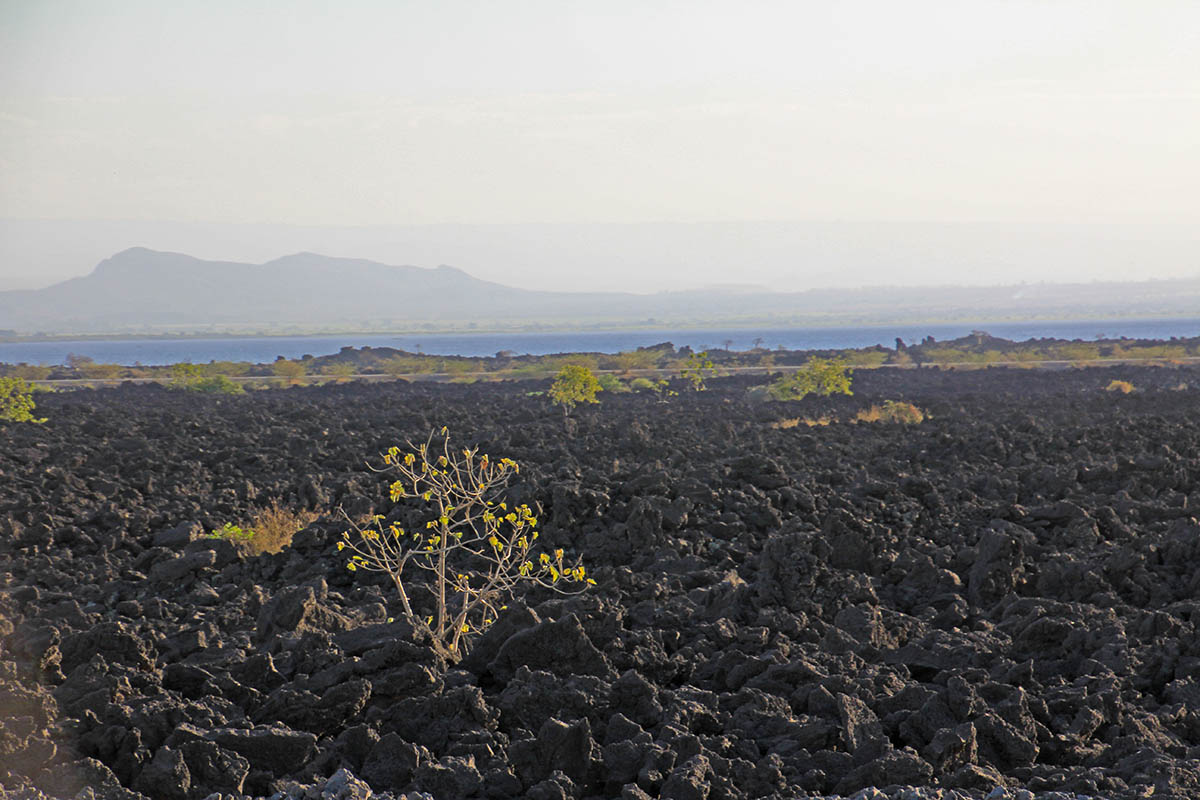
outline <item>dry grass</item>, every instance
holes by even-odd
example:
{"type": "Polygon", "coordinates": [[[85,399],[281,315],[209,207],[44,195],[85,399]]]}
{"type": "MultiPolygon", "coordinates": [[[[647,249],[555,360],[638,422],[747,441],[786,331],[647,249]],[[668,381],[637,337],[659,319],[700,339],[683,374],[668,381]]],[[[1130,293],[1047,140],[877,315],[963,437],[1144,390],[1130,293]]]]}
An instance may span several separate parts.
{"type": "Polygon", "coordinates": [[[856,422],[870,423],[882,421],[882,407],[873,404],[870,408],[858,411],[852,419],[856,422]]]}
{"type": "Polygon", "coordinates": [[[1135,390],[1133,384],[1127,381],[1117,380],[1112,380],[1106,388],[1106,391],[1113,392],[1119,392],[1123,394],[1129,394],[1135,390]]]}
{"type": "Polygon", "coordinates": [[[242,545],[247,553],[254,555],[265,553],[277,553],[289,545],[294,535],[312,523],[320,516],[316,513],[308,510],[295,511],[281,506],[278,500],[274,500],[271,505],[258,511],[255,515],[249,527],[254,534],[242,545]]]}
{"type": "Polygon", "coordinates": [[[790,429],[795,428],[802,424],[809,427],[827,426],[836,420],[826,415],[815,419],[810,417],[785,419],[775,422],[769,423],[769,427],[776,429],[790,429]]]}
{"type": "Polygon", "coordinates": [[[924,421],[925,415],[921,410],[911,403],[890,400],[884,402],[883,406],[873,405],[868,409],[859,411],[853,418],[855,422],[871,423],[884,422],[907,424],[919,424],[924,421]]]}
{"type": "MultiPolygon", "coordinates": [[[[889,400],[880,405],[873,405],[867,409],[859,411],[848,421],[858,423],[872,423],[881,422],[907,424],[919,424],[925,420],[925,413],[913,404],[906,402],[889,400]]],[[[838,418],[826,415],[817,418],[807,417],[788,418],[768,423],[768,427],[775,429],[792,429],[803,425],[809,427],[823,427],[839,422],[838,418]]]]}

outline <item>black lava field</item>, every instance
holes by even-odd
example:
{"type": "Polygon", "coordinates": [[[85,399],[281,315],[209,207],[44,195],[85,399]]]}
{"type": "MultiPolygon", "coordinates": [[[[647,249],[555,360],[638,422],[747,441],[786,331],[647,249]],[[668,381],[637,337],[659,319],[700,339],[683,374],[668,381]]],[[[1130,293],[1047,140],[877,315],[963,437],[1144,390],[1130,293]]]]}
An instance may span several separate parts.
{"type": "Polygon", "coordinates": [[[921,787],[921,796],[982,797],[1000,785],[1021,796],[1056,791],[1103,797],[1200,797],[1200,369],[1130,366],[1065,370],[859,370],[853,396],[785,403],[752,403],[746,390],[764,378],[724,378],[661,403],[651,394],[605,394],[567,420],[539,394],[546,382],[344,384],[214,397],[144,385],[38,395],[38,413],[49,422],[0,427],[0,785],[23,796],[198,800],[211,796],[507,798],[785,798],[921,787]],[[598,584],[569,598],[539,589],[518,598],[457,665],[444,662],[403,623],[391,583],[347,569],[335,546],[348,516],[390,512],[386,477],[367,469],[387,447],[423,439],[447,425],[456,443],[520,463],[511,499],[540,505],[544,543],[581,558],[598,584]],[[271,500],[324,515],[278,554],[249,557],[205,533],[228,522],[242,524],[271,500]],[[921,425],[840,422],[811,428],[796,418],[848,417],[886,399],[911,401],[929,415],[921,425]],[[1131,395],[1104,390],[1117,377],[1138,387],[1131,395]]]}

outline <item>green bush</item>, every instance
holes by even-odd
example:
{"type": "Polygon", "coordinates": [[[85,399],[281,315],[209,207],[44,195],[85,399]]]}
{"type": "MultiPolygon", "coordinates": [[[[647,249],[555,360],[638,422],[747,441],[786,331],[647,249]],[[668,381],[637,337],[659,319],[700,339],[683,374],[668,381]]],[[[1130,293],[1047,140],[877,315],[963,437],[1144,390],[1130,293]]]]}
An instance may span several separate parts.
{"type": "Polygon", "coordinates": [[[253,540],[256,532],[252,529],[244,529],[239,526],[227,522],[219,529],[211,531],[208,535],[211,538],[225,540],[240,546],[245,546],[253,540]]]}
{"type": "Polygon", "coordinates": [[[853,368],[849,367],[844,359],[836,358],[829,359],[813,357],[794,373],[779,378],[768,385],[767,392],[771,398],[778,401],[799,400],[810,394],[825,396],[836,394],[852,395],[851,386],[853,368]]]}
{"type": "Polygon", "coordinates": [[[632,390],[638,392],[647,392],[656,390],[654,382],[644,377],[637,377],[632,380],[629,385],[632,390]]]}
{"type": "Polygon", "coordinates": [[[575,364],[568,364],[559,371],[549,390],[551,400],[562,407],[565,416],[580,403],[597,403],[596,394],[603,388],[589,367],[575,364]]]}
{"type": "Polygon", "coordinates": [[[708,352],[690,353],[682,368],[680,376],[688,382],[694,391],[706,391],[706,378],[716,376],[716,369],[714,363],[708,356],[708,352]]]}
{"type": "Polygon", "coordinates": [[[626,384],[614,375],[607,373],[603,373],[596,377],[603,391],[615,393],[627,393],[631,391],[630,386],[626,384]]]}
{"type": "Polygon", "coordinates": [[[167,386],[172,389],[209,393],[232,394],[244,394],[244,389],[241,385],[222,374],[212,374],[212,367],[187,363],[180,363],[171,366],[172,381],[167,386]]]}
{"type": "Polygon", "coordinates": [[[28,422],[38,424],[45,422],[46,418],[35,418],[32,413],[35,407],[35,403],[32,397],[34,389],[21,377],[5,377],[0,379],[0,421],[11,422],[28,422]]]}
{"type": "Polygon", "coordinates": [[[215,375],[198,380],[195,384],[190,387],[193,391],[208,393],[231,394],[243,394],[245,390],[240,383],[236,382],[224,375],[215,375]]]}

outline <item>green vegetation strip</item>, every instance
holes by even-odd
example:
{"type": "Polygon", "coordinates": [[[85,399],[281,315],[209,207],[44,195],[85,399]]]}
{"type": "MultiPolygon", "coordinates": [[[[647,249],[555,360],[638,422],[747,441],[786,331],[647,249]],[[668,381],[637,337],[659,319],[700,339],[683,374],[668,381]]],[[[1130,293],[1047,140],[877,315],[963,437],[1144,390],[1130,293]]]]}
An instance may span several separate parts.
{"type": "Polygon", "coordinates": [[[715,349],[701,354],[667,343],[614,354],[583,353],[530,356],[502,352],[490,357],[435,356],[382,348],[345,348],[335,355],[278,360],[267,365],[225,361],[157,366],[127,366],[96,362],[84,356],[70,355],[63,366],[0,365],[0,377],[16,378],[39,385],[108,385],[121,382],[160,382],[179,389],[219,393],[238,393],[244,386],[305,384],[388,379],[451,381],[550,379],[567,367],[583,368],[598,376],[608,376],[606,391],[617,387],[612,381],[677,377],[695,388],[702,388],[706,379],[720,374],[769,373],[797,368],[815,358],[834,359],[856,369],[932,366],[944,368],[978,368],[998,366],[1053,368],[1126,364],[1179,364],[1200,362],[1200,337],[1166,342],[1128,339],[1091,341],[1035,340],[1016,343],[978,332],[949,342],[935,342],[932,338],[907,346],[811,351],[769,350],[761,347],[743,351],[715,349]]]}

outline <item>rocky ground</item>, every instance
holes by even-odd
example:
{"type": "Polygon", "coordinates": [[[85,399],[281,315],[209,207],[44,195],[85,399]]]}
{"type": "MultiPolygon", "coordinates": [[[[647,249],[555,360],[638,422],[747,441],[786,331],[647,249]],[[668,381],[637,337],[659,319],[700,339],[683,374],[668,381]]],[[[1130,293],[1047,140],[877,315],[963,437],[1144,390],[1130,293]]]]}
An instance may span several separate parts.
{"type": "Polygon", "coordinates": [[[603,404],[579,409],[569,426],[531,384],[353,384],[214,397],[143,386],[39,396],[47,424],[0,427],[0,782],[10,797],[199,798],[223,796],[505,798],[780,798],[827,794],[901,798],[1009,796],[1200,797],[1200,369],[1119,367],[1078,370],[859,371],[853,398],[751,404],[746,389],[761,378],[724,379],[661,404],[648,395],[603,395],[603,404]],[[446,425],[461,442],[522,464],[513,499],[541,503],[545,541],[582,557],[599,584],[576,598],[537,593],[520,598],[459,664],[446,664],[407,632],[387,584],[347,572],[336,550],[339,505],[352,515],[389,511],[385,479],[365,468],[386,448],[446,425]],[[277,555],[245,557],[229,543],[202,536],[275,500],[328,514],[277,555]],[[882,399],[910,400],[930,414],[924,424],[779,425],[799,417],[842,416],[882,399]],[[1103,390],[1116,377],[1138,387],[1128,396],[1103,390]]]}

